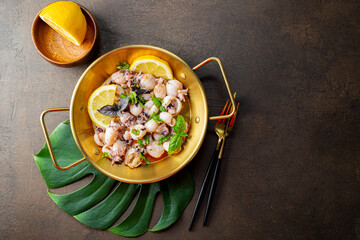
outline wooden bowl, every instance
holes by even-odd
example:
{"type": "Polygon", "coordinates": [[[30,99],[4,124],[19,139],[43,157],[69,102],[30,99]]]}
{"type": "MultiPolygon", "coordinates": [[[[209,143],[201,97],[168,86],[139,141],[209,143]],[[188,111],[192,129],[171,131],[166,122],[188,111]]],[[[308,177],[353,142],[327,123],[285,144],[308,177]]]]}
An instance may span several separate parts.
{"type": "Polygon", "coordinates": [[[99,32],[96,20],[92,14],[86,8],[79,4],[80,7],[87,21],[87,32],[83,43],[79,46],[72,43],[63,37],[43,21],[41,19],[39,15],[42,10],[39,11],[32,24],[32,36],[33,42],[39,54],[47,61],[57,66],[64,67],[72,67],[84,63],[90,59],[96,51],[99,44],[99,32]]]}

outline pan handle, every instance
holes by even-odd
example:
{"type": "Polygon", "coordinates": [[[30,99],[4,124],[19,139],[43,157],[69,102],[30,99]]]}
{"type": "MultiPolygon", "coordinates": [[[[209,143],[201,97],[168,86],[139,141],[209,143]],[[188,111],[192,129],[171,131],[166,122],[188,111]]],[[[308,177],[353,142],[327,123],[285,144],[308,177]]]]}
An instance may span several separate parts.
{"type": "Polygon", "coordinates": [[[218,64],[222,73],[225,84],[233,107],[232,106],[232,110],[229,114],[220,116],[213,116],[209,117],[209,120],[214,120],[225,119],[229,118],[233,116],[235,112],[235,101],[228,81],[227,76],[222,63],[220,59],[216,57],[211,57],[198,64],[197,66],[193,67],[193,70],[196,70],[203,66],[211,61],[216,61],[218,64]]]}
{"type": "Polygon", "coordinates": [[[42,128],[45,138],[49,151],[52,161],[55,167],[60,170],[67,170],[77,165],[86,160],[86,158],[85,157],[65,167],[59,166],[56,160],[54,153],[49,137],[45,123],[45,115],[50,112],[69,111],[69,108],[67,107],[63,107],[65,108],[51,108],[46,110],[41,114],[40,119],[41,124],[42,128]]]}

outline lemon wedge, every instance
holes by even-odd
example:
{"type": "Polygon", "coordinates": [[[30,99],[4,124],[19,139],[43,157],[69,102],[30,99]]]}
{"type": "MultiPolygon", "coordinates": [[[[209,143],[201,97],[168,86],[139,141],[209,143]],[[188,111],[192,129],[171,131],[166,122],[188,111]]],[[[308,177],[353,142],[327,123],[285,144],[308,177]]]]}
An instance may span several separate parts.
{"type": "Polygon", "coordinates": [[[117,85],[103,85],[96,89],[91,95],[88,102],[88,112],[91,119],[95,124],[101,127],[106,128],[108,127],[111,121],[112,117],[105,116],[98,112],[98,108],[99,109],[106,105],[112,105],[114,102],[117,85]]]}
{"type": "Polygon", "coordinates": [[[134,60],[129,69],[132,71],[136,71],[137,72],[141,71],[144,73],[148,73],[153,75],[157,77],[162,77],[166,79],[173,79],[173,74],[170,66],[167,62],[160,58],[152,55],[146,55],[137,58],[134,60]]]}
{"type": "Polygon", "coordinates": [[[85,17],[82,12],[80,8],[76,3],[69,1],[59,1],[51,4],[47,6],[41,11],[39,15],[41,19],[57,32],[65,38],[79,47],[85,38],[87,29],[87,23],[85,17]]]}

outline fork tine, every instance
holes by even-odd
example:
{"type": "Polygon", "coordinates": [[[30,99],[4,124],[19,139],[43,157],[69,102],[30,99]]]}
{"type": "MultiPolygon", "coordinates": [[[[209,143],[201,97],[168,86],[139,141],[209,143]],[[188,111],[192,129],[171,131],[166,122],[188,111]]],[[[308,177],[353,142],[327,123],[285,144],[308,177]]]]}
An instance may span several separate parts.
{"type": "MultiPolygon", "coordinates": [[[[228,106],[228,107],[225,114],[226,115],[230,112],[232,108],[232,104],[230,103],[228,106]]],[[[223,125],[225,124],[227,119],[222,119],[221,122],[222,126],[223,125]]]]}
{"type": "MultiPolygon", "coordinates": [[[[223,120],[218,120],[217,123],[221,123],[221,125],[225,125],[227,119],[221,119],[223,120]]],[[[232,109],[232,104],[231,101],[228,107],[228,110],[225,114],[227,115],[232,109]]],[[[235,98],[237,93],[238,92],[234,92],[233,97],[235,98]]],[[[223,114],[222,114],[220,115],[225,115],[223,114]]]]}
{"type": "Polygon", "coordinates": [[[231,119],[229,126],[229,128],[232,128],[234,124],[238,110],[239,106],[239,103],[238,102],[235,113],[231,119]]]}
{"type": "MultiPolygon", "coordinates": [[[[220,114],[220,116],[224,115],[224,113],[229,102],[229,100],[227,100],[225,105],[222,110],[220,114]]],[[[223,119],[218,119],[220,120],[217,120],[216,124],[220,124],[222,120],[223,119]]]]}

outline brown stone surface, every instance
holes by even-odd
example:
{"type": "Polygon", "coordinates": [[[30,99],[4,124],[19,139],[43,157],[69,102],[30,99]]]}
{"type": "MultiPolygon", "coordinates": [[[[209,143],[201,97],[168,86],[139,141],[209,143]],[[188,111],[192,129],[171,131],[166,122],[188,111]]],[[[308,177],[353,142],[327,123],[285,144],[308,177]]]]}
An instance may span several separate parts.
{"type": "MultiPolygon", "coordinates": [[[[223,60],[232,88],[238,93],[237,99],[241,104],[239,117],[233,133],[227,142],[216,194],[207,227],[202,227],[202,217],[198,218],[191,233],[187,231],[197,194],[216,140],[211,123],[202,149],[190,165],[196,184],[195,196],[179,221],[167,230],[159,233],[146,233],[141,239],[360,239],[360,66],[360,1],[301,1],[297,0],[221,1],[117,1],[83,0],[79,2],[91,11],[98,20],[102,43],[97,57],[117,47],[133,44],[147,44],[162,47],[177,54],[192,66],[211,56],[216,56],[223,60]]],[[[10,1],[0,0],[0,128],[1,132],[0,145],[1,164],[0,173],[0,239],[118,239],[122,238],[107,231],[94,230],[83,225],[59,209],[48,197],[46,187],[31,155],[39,151],[44,142],[39,120],[40,113],[46,108],[68,106],[76,81],[90,63],[69,69],[59,68],[48,63],[38,55],[31,40],[31,25],[35,14],[50,1],[10,1]]],[[[208,96],[210,113],[216,115],[225,101],[225,89],[216,63],[198,71],[208,96]]],[[[67,117],[66,112],[48,117],[51,129],[67,117]]],[[[157,201],[152,226],[160,216],[162,205],[157,201]]],[[[200,216],[205,212],[202,206],[200,216]]]]}

